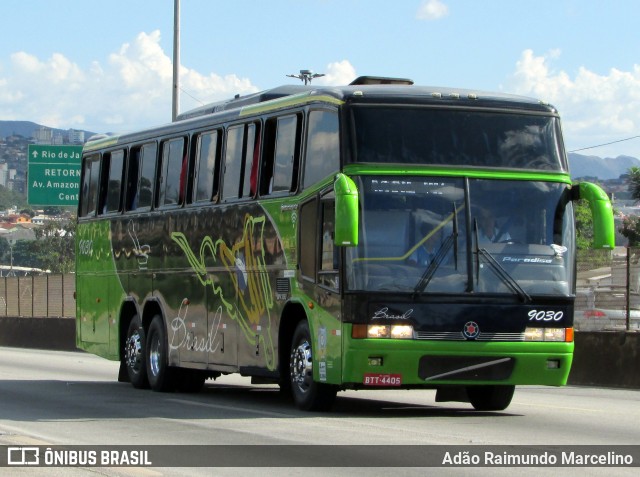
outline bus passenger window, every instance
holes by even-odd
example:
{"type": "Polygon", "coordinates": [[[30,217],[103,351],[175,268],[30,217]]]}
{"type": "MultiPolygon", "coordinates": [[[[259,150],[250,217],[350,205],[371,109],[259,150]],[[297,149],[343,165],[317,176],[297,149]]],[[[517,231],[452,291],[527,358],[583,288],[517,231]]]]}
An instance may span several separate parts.
{"type": "Polygon", "coordinates": [[[299,150],[300,143],[299,139],[298,116],[294,115],[268,120],[265,135],[265,151],[263,155],[263,165],[260,181],[261,185],[260,189],[261,195],[266,195],[281,192],[289,192],[295,190],[297,173],[299,150]]]}
{"type": "Polygon", "coordinates": [[[83,169],[82,188],[81,197],[80,216],[85,217],[95,215],[97,207],[99,179],[100,171],[100,155],[97,154],[86,158],[85,157],[83,169]]]}
{"type": "Polygon", "coordinates": [[[126,196],[125,210],[130,211],[135,209],[137,205],[137,193],[139,169],[140,148],[136,147],[131,150],[128,161],[127,177],[126,196]]]}
{"type": "Polygon", "coordinates": [[[151,143],[134,149],[130,157],[127,181],[127,210],[142,210],[151,208],[153,192],[152,187],[155,177],[157,144],[151,143]]]}
{"type": "Polygon", "coordinates": [[[337,113],[326,111],[311,111],[309,114],[307,144],[304,167],[304,187],[309,187],[333,173],[338,172],[340,165],[339,125],[337,113]]]}
{"type": "Polygon", "coordinates": [[[104,192],[105,196],[104,203],[101,205],[102,209],[102,213],[111,213],[120,211],[120,205],[123,173],[124,169],[124,151],[120,150],[111,152],[108,167],[108,171],[105,167],[105,176],[102,180],[101,188],[105,188],[104,192]]]}
{"type": "Polygon", "coordinates": [[[198,202],[215,200],[218,191],[217,186],[219,169],[220,145],[218,130],[201,134],[198,138],[197,143],[197,151],[196,158],[197,164],[196,168],[197,172],[196,178],[195,201],[198,202]]]}
{"type": "Polygon", "coordinates": [[[153,185],[155,177],[156,157],[157,148],[156,144],[149,144],[142,147],[140,158],[140,178],[138,184],[137,204],[136,209],[148,209],[152,206],[153,189],[153,185]]]}
{"type": "Polygon", "coordinates": [[[230,127],[227,132],[227,136],[222,191],[222,196],[223,200],[239,198],[242,161],[244,125],[230,127]]]}
{"type": "Polygon", "coordinates": [[[161,172],[159,183],[158,206],[176,205],[181,203],[181,189],[184,193],[184,183],[180,183],[186,179],[186,171],[183,172],[183,163],[186,170],[186,157],[184,151],[184,138],[177,138],[164,143],[163,148],[161,172]]]}
{"type": "Polygon", "coordinates": [[[259,129],[256,124],[248,124],[246,130],[246,142],[243,165],[242,197],[246,198],[255,196],[257,179],[257,168],[259,157],[259,145],[260,147],[259,129]]]}

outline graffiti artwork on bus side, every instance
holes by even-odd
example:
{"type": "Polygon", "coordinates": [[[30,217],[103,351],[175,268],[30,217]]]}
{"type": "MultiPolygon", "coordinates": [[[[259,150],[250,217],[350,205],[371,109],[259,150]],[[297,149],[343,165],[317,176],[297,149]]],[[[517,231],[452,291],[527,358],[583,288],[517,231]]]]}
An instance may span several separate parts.
{"type": "Polygon", "coordinates": [[[210,288],[220,300],[227,315],[238,323],[246,340],[253,345],[259,344],[261,349],[265,350],[265,361],[268,369],[275,369],[274,345],[271,336],[271,311],[274,305],[274,299],[266,268],[265,257],[265,216],[255,217],[245,214],[242,234],[230,247],[223,238],[214,239],[210,236],[205,236],[202,240],[198,251],[194,251],[189,244],[188,238],[181,232],[171,232],[171,237],[184,253],[191,267],[202,285],[210,288]],[[223,265],[231,281],[234,296],[223,288],[220,282],[214,280],[207,271],[206,263],[213,261],[223,265]]]}

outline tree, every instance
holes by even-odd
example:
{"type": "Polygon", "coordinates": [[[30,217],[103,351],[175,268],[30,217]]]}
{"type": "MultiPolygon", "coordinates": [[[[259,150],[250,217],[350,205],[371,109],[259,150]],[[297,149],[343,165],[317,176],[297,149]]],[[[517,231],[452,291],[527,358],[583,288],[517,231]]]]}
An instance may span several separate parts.
{"type": "Polygon", "coordinates": [[[37,268],[49,271],[53,273],[69,273],[75,270],[75,221],[64,222],[66,223],[53,221],[40,228],[34,230],[37,240],[17,240],[11,252],[8,241],[0,237],[0,260],[6,264],[10,263],[12,253],[14,266],[37,268]]]}
{"type": "Polygon", "coordinates": [[[640,201],[640,167],[633,166],[628,171],[627,183],[628,182],[631,192],[631,196],[636,202],[640,201]]]}
{"type": "Polygon", "coordinates": [[[0,209],[4,210],[14,206],[21,208],[26,205],[26,197],[11,190],[5,187],[0,185],[0,209]]]}
{"type": "Polygon", "coordinates": [[[53,273],[69,273],[75,270],[75,221],[64,222],[56,221],[51,221],[42,227],[36,230],[36,240],[31,243],[31,252],[36,262],[38,263],[37,268],[41,268],[45,270],[49,270],[53,273]]]}
{"type": "MultiPolygon", "coordinates": [[[[640,217],[631,215],[623,217],[622,225],[618,230],[624,237],[628,239],[628,245],[632,247],[640,245],[640,217]]],[[[633,166],[628,171],[627,180],[631,193],[632,198],[637,202],[640,201],[640,167],[633,166]]]]}
{"type": "Polygon", "coordinates": [[[622,226],[618,230],[624,237],[628,239],[628,246],[633,247],[640,245],[640,217],[631,215],[627,215],[622,217],[622,226]]]}
{"type": "Polygon", "coordinates": [[[578,250],[586,250],[591,248],[593,240],[593,219],[590,207],[586,200],[580,200],[576,202],[574,210],[576,223],[576,246],[578,250]]]}

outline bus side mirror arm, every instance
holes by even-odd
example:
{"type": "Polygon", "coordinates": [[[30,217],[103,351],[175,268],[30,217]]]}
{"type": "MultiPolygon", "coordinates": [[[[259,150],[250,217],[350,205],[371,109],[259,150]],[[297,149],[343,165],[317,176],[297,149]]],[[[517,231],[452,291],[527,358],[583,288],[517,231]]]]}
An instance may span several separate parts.
{"type": "Polygon", "coordinates": [[[602,188],[595,184],[587,182],[583,182],[577,185],[577,191],[576,198],[586,200],[589,204],[593,218],[594,248],[601,249],[613,249],[615,245],[615,230],[612,206],[609,198],[602,188]]]}
{"type": "Polygon", "coordinates": [[[338,246],[358,246],[359,201],[358,190],[353,180],[344,174],[338,173],[334,181],[335,203],[335,233],[334,244],[338,246]]]}

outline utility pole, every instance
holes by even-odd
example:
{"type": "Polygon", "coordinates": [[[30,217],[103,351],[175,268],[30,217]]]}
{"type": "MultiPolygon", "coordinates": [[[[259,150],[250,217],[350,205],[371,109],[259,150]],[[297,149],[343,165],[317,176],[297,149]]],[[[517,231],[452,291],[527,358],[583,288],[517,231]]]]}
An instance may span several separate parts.
{"type": "Polygon", "coordinates": [[[180,0],[174,0],[174,27],[173,50],[173,77],[172,100],[172,121],[175,121],[179,113],[179,80],[180,58],[180,0]]]}

